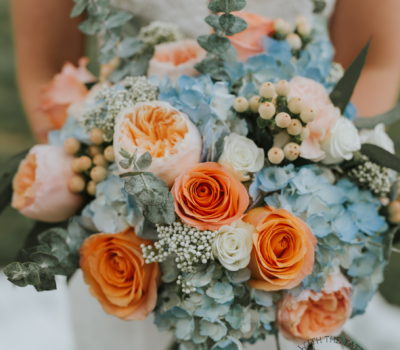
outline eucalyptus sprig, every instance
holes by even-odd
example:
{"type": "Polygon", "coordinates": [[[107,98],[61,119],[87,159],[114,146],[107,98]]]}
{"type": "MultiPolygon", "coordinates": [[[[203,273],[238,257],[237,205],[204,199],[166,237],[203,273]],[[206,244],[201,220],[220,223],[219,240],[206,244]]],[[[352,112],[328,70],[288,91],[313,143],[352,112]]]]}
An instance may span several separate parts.
{"type": "Polygon", "coordinates": [[[246,5],[246,0],[210,0],[208,7],[212,13],[205,18],[206,23],[210,25],[214,31],[212,34],[198,36],[198,44],[207,51],[207,57],[196,66],[197,70],[204,74],[209,74],[214,80],[226,80],[228,76],[224,68],[225,62],[235,60],[236,53],[228,37],[243,31],[247,28],[247,24],[245,20],[231,13],[242,10],[246,5]]]}
{"type": "Polygon", "coordinates": [[[166,183],[159,178],[152,172],[146,171],[150,166],[152,162],[152,158],[149,152],[145,152],[139,158],[136,151],[133,155],[123,149],[119,153],[124,159],[119,163],[122,168],[127,169],[134,169],[120,175],[125,181],[125,190],[143,209],[143,216],[149,221],[154,224],[172,224],[175,220],[174,202],[172,196],[166,183]]]}
{"type": "Polygon", "coordinates": [[[100,41],[99,59],[100,63],[107,63],[116,58],[118,59],[118,68],[110,78],[114,82],[122,79],[127,76],[137,76],[145,74],[147,70],[148,64],[153,52],[153,48],[139,39],[132,37],[133,17],[133,13],[115,8],[111,5],[109,0],[74,0],[75,4],[71,12],[71,18],[77,17],[85,13],[85,19],[78,27],[84,34],[99,37],[100,41]]]}

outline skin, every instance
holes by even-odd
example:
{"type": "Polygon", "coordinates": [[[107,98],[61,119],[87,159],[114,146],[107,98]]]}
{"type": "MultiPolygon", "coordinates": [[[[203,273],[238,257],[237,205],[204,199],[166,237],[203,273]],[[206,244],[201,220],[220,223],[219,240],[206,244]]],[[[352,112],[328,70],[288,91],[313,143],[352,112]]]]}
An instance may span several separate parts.
{"type": "MultiPolygon", "coordinates": [[[[331,36],[337,51],[336,60],[346,68],[369,39],[373,39],[367,62],[353,97],[353,101],[358,108],[360,115],[369,116],[384,112],[395,105],[398,95],[400,80],[400,41],[398,37],[400,30],[400,22],[398,16],[400,12],[400,0],[386,0],[378,4],[375,0],[338,0],[334,16],[331,21],[331,36]]],[[[19,84],[22,98],[29,121],[35,136],[41,141],[45,141],[50,125],[47,119],[37,108],[41,89],[61,68],[67,60],[76,64],[84,51],[84,39],[77,29],[79,20],[70,20],[69,14],[73,4],[72,0],[13,0],[12,5],[19,84]]]]}

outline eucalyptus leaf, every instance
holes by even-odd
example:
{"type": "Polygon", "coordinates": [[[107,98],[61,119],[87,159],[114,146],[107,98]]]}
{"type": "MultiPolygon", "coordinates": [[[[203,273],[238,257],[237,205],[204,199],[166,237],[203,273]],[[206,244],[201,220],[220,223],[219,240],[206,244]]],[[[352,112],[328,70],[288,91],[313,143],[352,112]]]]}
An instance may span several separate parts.
{"type": "Polygon", "coordinates": [[[150,167],[152,160],[151,154],[148,152],[143,153],[136,162],[136,167],[140,170],[142,171],[150,167]]]}
{"type": "Polygon", "coordinates": [[[169,190],[167,185],[161,180],[151,172],[143,172],[137,174],[130,177],[125,177],[125,189],[127,193],[135,197],[138,202],[144,206],[156,206],[165,203],[168,198],[169,190]]]}
{"type": "Polygon", "coordinates": [[[73,18],[77,17],[83,13],[87,7],[88,4],[86,0],[75,0],[75,4],[72,10],[71,9],[70,17],[73,18]]]}
{"type": "Polygon", "coordinates": [[[246,0],[211,0],[208,6],[209,10],[216,13],[222,12],[227,13],[235,11],[239,11],[243,9],[246,5],[246,0]]]}
{"type": "Polygon", "coordinates": [[[241,32],[247,28],[247,24],[246,21],[241,18],[240,17],[229,14],[224,14],[219,17],[219,23],[221,27],[225,32],[226,35],[230,36],[235,34],[241,32]]]}
{"type": "Polygon", "coordinates": [[[339,108],[341,111],[343,113],[351,98],[353,94],[354,89],[359,78],[362,70],[365,64],[370,45],[370,41],[369,41],[360,52],[350,66],[346,71],[333,90],[330,95],[331,100],[335,106],[339,108]]]}
{"type": "Polygon", "coordinates": [[[210,53],[220,56],[224,54],[229,49],[231,45],[229,39],[225,37],[218,36],[217,34],[212,34],[208,35],[203,35],[198,37],[198,42],[200,46],[210,53]]]}
{"type": "Polygon", "coordinates": [[[85,34],[90,35],[94,35],[101,31],[101,23],[96,20],[95,18],[89,17],[79,25],[79,29],[85,34]]]}
{"type": "Polygon", "coordinates": [[[145,218],[154,224],[172,224],[175,220],[174,201],[171,193],[168,193],[167,200],[166,198],[165,202],[158,205],[149,205],[144,208],[144,214],[145,218]]]}
{"type": "Polygon", "coordinates": [[[219,19],[220,16],[216,14],[211,14],[205,18],[205,22],[209,25],[215,30],[217,31],[222,29],[220,24],[219,19]]]}
{"type": "Polygon", "coordinates": [[[361,149],[361,153],[368,157],[370,161],[379,165],[386,168],[392,169],[400,173],[400,158],[393,154],[378,146],[371,144],[363,144],[361,149]]]}
{"type": "Polygon", "coordinates": [[[118,53],[119,57],[123,58],[127,58],[135,55],[140,53],[146,48],[146,44],[142,41],[135,38],[132,38],[128,37],[130,38],[125,38],[121,43],[118,49],[118,53]]]}
{"type": "Polygon", "coordinates": [[[30,285],[35,285],[40,283],[40,267],[36,264],[30,263],[26,263],[14,262],[7,265],[3,270],[4,273],[9,281],[18,286],[23,287],[30,285]]]}
{"type": "Polygon", "coordinates": [[[109,29],[112,28],[118,27],[123,25],[131,19],[134,18],[132,14],[125,11],[119,11],[115,13],[114,13],[108,17],[104,24],[105,27],[109,29]]]}
{"type": "Polygon", "coordinates": [[[355,119],[354,123],[358,128],[363,129],[373,129],[376,125],[381,124],[388,126],[400,121],[400,104],[397,104],[394,108],[387,112],[373,117],[360,117],[356,119],[355,119]]]}

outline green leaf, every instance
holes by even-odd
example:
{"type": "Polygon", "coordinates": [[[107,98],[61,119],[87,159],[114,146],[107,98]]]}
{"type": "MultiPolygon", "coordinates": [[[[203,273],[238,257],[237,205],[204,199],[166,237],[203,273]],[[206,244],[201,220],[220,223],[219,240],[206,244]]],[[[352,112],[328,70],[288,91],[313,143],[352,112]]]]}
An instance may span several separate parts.
{"type": "Polygon", "coordinates": [[[199,72],[203,74],[207,74],[213,78],[215,80],[225,80],[229,79],[229,74],[225,71],[224,62],[222,59],[208,57],[202,61],[195,66],[195,67],[199,72]]]}
{"type": "Polygon", "coordinates": [[[95,18],[91,17],[89,17],[79,25],[79,29],[85,34],[90,35],[94,35],[100,32],[102,28],[101,23],[96,20],[95,18]]]}
{"type": "Polygon", "coordinates": [[[210,53],[214,54],[218,56],[222,56],[230,47],[231,45],[229,39],[225,37],[222,37],[216,34],[211,34],[209,35],[203,35],[198,37],[198,42],[200,46],[210,53]]]}
{"type": "Polygon", "coordinates": [[[337,107],[343,112],[350,101],[355,87],[365,63],[366,59],[369,50],[370,44],[370,40],[368,42],[357,56],[353,62],[350,66],[346,71],[331,93],[330,96],[332,103],[337,107]]]}
{"type": "Polygon", "coordinates": [[[72,18],[77,17],[83,13],[87,7],[88,4],[86,0],[75,0],[75,4],[70,14],[71,19],[72,18]]]}
{"type": "Polygon", "coordinates": [[[135,38],[125,38],[121,43],[118,49],[118,56],[122,58],[127,58],[135,55],[140,53],[146,48],[146,44],[140,40],[139,40],[135,38]]]}
{"type": "Polygon", "coordinates": [[[0,214],[8,207],[11,202],[12,194],[13,190],[12,189],[12,182],[15,175],[18,169],[20,163],[25,157],[29,150],[26,150],[14,156],[4,164],[3,163],[1,167],[0,178],[0,214]]]}
{"type": "Polygon", "coordinates": [[[148,172],[144,172],[136,174],[130,177],[125,180],[125,189],[127,193],[135,197],[138,202],[144,206],[156,206],[165,203],[168,198],[169,190],[166,184],[156,176],[152,173],[148,172]]]}
{"type": "Polygon", "coordinates": [[[227,13],[235,11],[239,11],[243,9],[246,5],[246,0],[211,0],[208,6],[208,7],[210,11],[215,13],[222,12],[227,13]]]}
{"type": "Polygon", "coordinates": [[[36,285],[40,283],[40,267],[36,264],[30,263],[26,263],[14,262],[7,265],[3,270],[4,273],[9,281],[18,286],[23,287],[30,285],[36,285]]]}
{"type": "Polygon", "coordinates": [[[150,153],[148,152],[143,153],[136,162],[136,166],[138,169],[138,170],[142,171],[150,167],[150,166],[152,162],[152,157],[150,153]]]}
{"type": "Polygon", "coordinates": [[[104,24],[105,27],[109,29],[112,28],[118,27],[123,25],[131,19],[134,18],[132,14],[125,11],[118,11],[118,12],[111,14],[107,19],[104,24]]]}
{"type": "Polygon", "coordinates": [[[400,120],[400,104],[397,104],[394,108],[387,112],[380,115],[378,115],[374,117],[360,117],[356,119],[355,119],[354,123],[358,128],[363,129],[372,129],[377,125],[382,123],[383,124],[388,126],[393,124],[400,120]]]}
{"type": "Polygon", "coordinates": [[[219,17],[219,23],[222,29],[225,31],[226,35],[230,36],[235,34],[241,32],[247,28],[247,25],[246,21],[239,17],[229,14],[224,14],[219,17]]]}
{"type": "Polygon", "coordinates": [[[145,218],[154,224],[172,224],[175,220],[174,201],[171,193],[169,193],[164,203],[157,205],[152,205],[144,207],[144,214],[145,218]]]}
{"type": "Polygon", "coordinates": [[[218,31],[222,29],[220,24],[219,21],[219,15],[215,14],[211,14],[205,18],[205,22],[209,25],[216,31],[218,31]]]}
{"type": "Polygon", "coordinates": [[[392,169],[400,173],[400,158],[382,148],[375,145],[369,144],[363,144],[361,149],[361,153],[368,157],[370,161],[379,165],[386,168],[392,169]]]}

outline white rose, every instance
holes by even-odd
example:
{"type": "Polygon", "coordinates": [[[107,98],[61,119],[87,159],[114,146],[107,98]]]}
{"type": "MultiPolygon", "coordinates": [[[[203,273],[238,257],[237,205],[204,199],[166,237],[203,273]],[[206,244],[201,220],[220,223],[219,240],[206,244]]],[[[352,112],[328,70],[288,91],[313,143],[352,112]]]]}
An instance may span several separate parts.
{"type": "Polygon", "coordinates": [[[250,179],[248,173],[253,173],[261,170],[264,164],[264,150],[260,148],[251,140],[235,133],[233,133],[224,138],[224,147],[223,152],[219,160],[220,164],[232,170],[238,177],[242,181],[246,181],[250,179]]]}
{"type": "Polygon", "coordinates": [[[220,228],[213,244],[213,254],[226,269],[232,271],[236,271],[241,269],[247,267],[250,261],[250,256],[252,248],[252,235],[255,227],[240,220],[230,225],[225,225],[220,228]]]}
{"type": "Polygon", "coordinates": [[[348,119],[344,117],[340,117],[335,124],[328,135],[327,139],[323,142],[322,147],[326,154],[326,158],[322,161],[326,164],[333,164],[342,162],[344,160],[349,160],[353,158],[353,153],[361,149],[361,141],[359,136],[358,131],[352,122],[348,119]]]}
{"type": "Polygon", "coordinates": [[[394,143],[388,135],[385,130],[385,126],[382,124],[378,124],[373,130],[369,130],[365,129],[360,131],[361,143],[364,144],[372,144],[380,147],[386,150],[391,153],[395,153],[394,143]]]}

